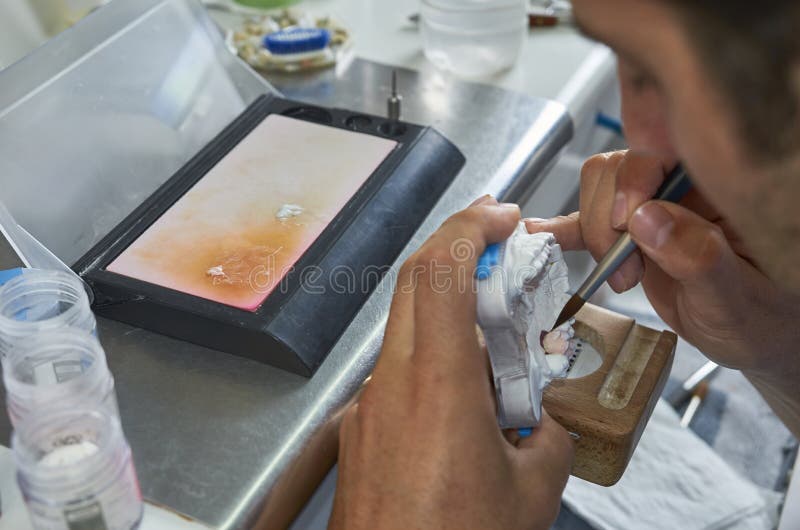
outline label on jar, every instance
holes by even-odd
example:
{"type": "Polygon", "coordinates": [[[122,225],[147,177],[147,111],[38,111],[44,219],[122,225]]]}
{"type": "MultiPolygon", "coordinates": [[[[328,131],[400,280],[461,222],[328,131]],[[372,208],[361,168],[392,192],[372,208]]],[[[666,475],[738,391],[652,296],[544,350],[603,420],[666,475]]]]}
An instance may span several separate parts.
{"type": "Polygon", "coordinates": [[[104,519],[101,505],[97,502],[79,508],[65,509],[63,513],[65,520],[67,524],[68,530],[109,530],[104,519]]]}
{"type": "Polygon", "coordinates": [[[46,500],[27,494],[25,496],[34,528],[46,528],[54,530],[129,530],[137,527],[143,512],[142,500],[132,460],[129,453],[125,463],[114,480],[101,490],[92,492],[64,492],[66,498],[60,504],[56,499],[46,500]]]}

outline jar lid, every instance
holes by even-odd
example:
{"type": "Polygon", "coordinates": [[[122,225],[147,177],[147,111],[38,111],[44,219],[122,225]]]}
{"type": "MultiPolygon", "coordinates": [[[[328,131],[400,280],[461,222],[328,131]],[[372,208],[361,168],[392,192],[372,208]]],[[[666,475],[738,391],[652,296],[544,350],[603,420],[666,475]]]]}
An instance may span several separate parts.
{"type": "Polygon", "coordinates": [[[267,35],[264,39],[264,47],[272,53],[276,55],[283,55],[312,52],[323,49],[327,46],[331,38],[330,31],[318,28],[292,28],[267,35]]]}

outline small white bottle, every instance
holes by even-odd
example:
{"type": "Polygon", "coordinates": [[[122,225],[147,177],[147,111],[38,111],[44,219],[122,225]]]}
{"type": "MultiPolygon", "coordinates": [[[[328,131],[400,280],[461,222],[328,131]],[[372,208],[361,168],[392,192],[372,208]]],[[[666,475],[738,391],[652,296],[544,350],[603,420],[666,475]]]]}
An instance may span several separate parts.
{"type": "Polygon", "coordinates": [[[25,499],[33,528],[37,530],[71,530],[77,528],[88,528],[102,530],[133,530],[139,527],[143,511],[143,505],[131,453],[118,419],[104,412],[81,409],[62,409],[39,416],[31,416],[18,425],[12,439],[12,447],[17,468],[18,483],[25,499]]]}
{"type": "Polygon", "coordinates": [[[119,417],[114,379],[108,368],[104,351],[97,338],[80,329],[67,328],[44,332],[15,345],[3,361],[3,379],[6,390],[6,402],[11,423],[16,426],[30,415],[39,415],[55,408],[67,408],[90,407],[104,410],[113,416],[119,417]]]}

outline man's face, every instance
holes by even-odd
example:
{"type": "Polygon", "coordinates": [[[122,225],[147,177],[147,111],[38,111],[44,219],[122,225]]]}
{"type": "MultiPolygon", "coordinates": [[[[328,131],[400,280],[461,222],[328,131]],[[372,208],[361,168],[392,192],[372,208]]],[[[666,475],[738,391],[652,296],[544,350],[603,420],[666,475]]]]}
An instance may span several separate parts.
{"type": "Polygon", "coordinates": [[[676,12],[669,5],[653,0],[572,0],[576,19],[587,34],[611,46],[618,53],[624,124],[628,143],[632,149],[654,153],[670,161],[682,161],[700,192],[718,211],[741,237],[753,258],[764,271],[779,284],[800,294],[800,214],[797,210],[800,199],[800,174],[753,163],[739,135],[734,114],[702,61],[676,12]]]}

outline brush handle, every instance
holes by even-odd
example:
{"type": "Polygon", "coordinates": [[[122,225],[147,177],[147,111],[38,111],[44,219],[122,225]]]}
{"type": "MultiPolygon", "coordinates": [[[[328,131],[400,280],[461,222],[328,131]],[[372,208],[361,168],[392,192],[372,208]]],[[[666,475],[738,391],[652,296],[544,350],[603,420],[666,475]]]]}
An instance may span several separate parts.
{"type": "MultiPolygon", "coordinates": [[[[596,291],[622,264],[638,247],[626,231],[612,246],[587,279],[575,293],[584,300],[588,300],[596,291]]],[[[667,177],[662,185],[655,194],[654,199],[677,203],[685,196],[692,187],[690,179],[682,166],[678,165],[667,177]]]]}

